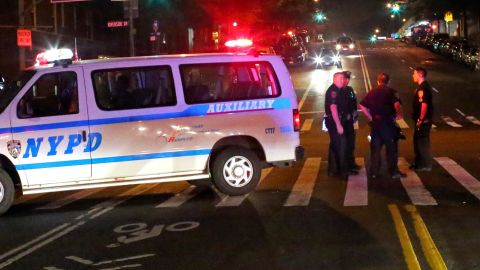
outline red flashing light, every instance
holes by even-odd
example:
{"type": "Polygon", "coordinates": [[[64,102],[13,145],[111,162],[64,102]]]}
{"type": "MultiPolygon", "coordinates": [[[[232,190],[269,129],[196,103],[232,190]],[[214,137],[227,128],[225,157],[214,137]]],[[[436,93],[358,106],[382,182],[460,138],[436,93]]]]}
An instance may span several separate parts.
{"type": "Polygon", "coordinates": [[[249,47],[253,45],[253,44],[252,40],[248,39],[238,39],[236,40],[230,40],[225,43],[225,46],[232,48],[237,47],[249,47]]]}
{"type": "Polygon", "coordinates": [[[430,27],[434,30],[438,28],[438,25],[434,24],[430,27]]]}
{"type": "Polygon", "coordinates": [[[36,65],[40,65],[38,66],[44,65],[48,65],[48,61],[45,56],[45,52],[40,52],[42,53],[38,53],[36,57],[36,65]]]}
{"type": "Polygon", "coordinates": [[[293,32],[292,31],[288,31],[287,33],[289,36],[293,36],[293,32]]]}
{"type": "Polygon", "coordinates": [[[300,132],[300,124],[301,120],[300,118],[300,114],[298,110],[299,109],[294,109],[293,112],[293,117],[294,131],[298,132],[299,130],[300,132]]]}
{"type": "Polygon", "coordinates": [[[238,23],[236,22],[234,22],[232,23],[233,27],[237,27],[238,25],[238,23]]]}

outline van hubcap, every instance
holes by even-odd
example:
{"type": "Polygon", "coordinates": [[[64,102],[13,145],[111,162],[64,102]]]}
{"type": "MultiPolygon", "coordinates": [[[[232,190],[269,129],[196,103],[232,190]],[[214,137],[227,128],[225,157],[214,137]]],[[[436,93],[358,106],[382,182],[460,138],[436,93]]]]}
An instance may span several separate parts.
{"type": "Polygon", "coordinates": [[[239,188],[244,186],[248,184],[251,180],[253,175],[253,167],[251,163],[247,158],[240,156],[234,156],[229,159],[225,164],[223,170],[223,176],[226,181],[230,186],[239,188]]]}
{"type": "Polygon", "coordinates": [[[0,185],[0,204],[3,200],[4,196],[4,188],[1,182],[0,185]]]}

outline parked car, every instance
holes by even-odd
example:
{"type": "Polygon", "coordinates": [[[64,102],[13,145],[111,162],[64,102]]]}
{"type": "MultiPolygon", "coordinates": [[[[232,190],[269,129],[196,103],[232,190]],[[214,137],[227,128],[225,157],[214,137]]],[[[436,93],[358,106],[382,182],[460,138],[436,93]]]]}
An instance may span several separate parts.
{"type": "Polygon", "coordinates": [[[449,34],[443,33],[438,33],[434,34],[428,34],[425,43],[425,47],[431,50],[434,50],[434,47],[436,43],[440,40],[449,38],[449,34]]]}
{"type": "Polygon", "coordinates": [[[304,62],[307,58],[304,50],[301,46],[296,39],[289,35],[282,35],[278,42],[274,47],[275,51],[280,54],[282,58],[286,64],[300,64],[304,62]]]}
{"type": "Polygon", "coordinates": [[[469,46],[464,46],[461,51],[460,56],[461,62],[471,69],[475,71],[480,69],[479,52],[479,47],[475,45],[467,45],[469,46]]]}

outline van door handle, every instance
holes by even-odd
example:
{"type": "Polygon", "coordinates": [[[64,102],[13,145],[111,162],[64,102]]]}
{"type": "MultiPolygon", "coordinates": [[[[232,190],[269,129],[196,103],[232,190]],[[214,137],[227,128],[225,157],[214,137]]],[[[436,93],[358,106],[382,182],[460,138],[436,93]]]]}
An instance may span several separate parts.
{"type": "Polygon", "coordinates": [[[82,132],[82,141],[85,142],[87,141],[87,133],[84,129],[82,132]]]}

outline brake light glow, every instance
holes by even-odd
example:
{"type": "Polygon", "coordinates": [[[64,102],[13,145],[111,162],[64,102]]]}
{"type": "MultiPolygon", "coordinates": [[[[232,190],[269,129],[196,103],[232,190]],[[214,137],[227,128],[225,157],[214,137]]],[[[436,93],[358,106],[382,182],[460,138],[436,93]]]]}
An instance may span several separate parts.
{"type": "Polygon", "coordinates": [[[225,46],[233,48],[236,47],[248,47],[253,45],[253,44],[252,40],[248,39],[238,39],[236,40],[230,40],[225,43],[225,46]]]}
{"type": "Polygon", "coordinates": [[[300,131],[300,124],[301,120],[300,118],[300,114],[298,110],[299,109],[294,109],[293,112],[293,117],[294,131],[296,132],[300,131]]]}

